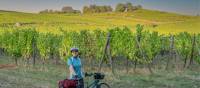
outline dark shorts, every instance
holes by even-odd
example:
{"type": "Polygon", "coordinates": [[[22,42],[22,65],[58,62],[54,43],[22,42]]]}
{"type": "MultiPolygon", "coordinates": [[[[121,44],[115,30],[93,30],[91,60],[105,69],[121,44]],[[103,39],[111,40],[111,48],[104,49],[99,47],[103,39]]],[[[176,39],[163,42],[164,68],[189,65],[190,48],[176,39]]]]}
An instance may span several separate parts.
{"type": "Polygon", "coordinates": [[[77,88],[84,88],[84,80],[83,79],[79,79],[78,83],[79,81],[78,86],[77,88]]]}

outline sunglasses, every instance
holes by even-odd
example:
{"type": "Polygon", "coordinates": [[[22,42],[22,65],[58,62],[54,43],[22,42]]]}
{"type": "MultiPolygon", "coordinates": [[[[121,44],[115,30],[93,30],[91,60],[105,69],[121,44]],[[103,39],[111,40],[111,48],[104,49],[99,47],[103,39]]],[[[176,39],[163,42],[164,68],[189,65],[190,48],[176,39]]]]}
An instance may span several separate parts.
{"type": "Polygon", "coordinates": [[[72,50],[74,51],[70,51],[73,52],[78,52],[78,50],[72,50]]]}

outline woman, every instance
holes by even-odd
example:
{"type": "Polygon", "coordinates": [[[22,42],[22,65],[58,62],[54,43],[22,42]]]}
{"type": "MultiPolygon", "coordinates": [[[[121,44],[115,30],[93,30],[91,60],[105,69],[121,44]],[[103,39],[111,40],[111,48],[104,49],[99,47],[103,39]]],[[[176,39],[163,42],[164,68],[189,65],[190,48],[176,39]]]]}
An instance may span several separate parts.
{"type": "Polygon", "coordinates": [[[68,59],[67,63],[69,67],[70,75],[70,79],[79,79],[79,84],[78,88],[84,88],[83,75],[82,66],[81,61],[79,57],[79,52],[78,48],[71,48],[71,50],[72,56],[68,59]]]}

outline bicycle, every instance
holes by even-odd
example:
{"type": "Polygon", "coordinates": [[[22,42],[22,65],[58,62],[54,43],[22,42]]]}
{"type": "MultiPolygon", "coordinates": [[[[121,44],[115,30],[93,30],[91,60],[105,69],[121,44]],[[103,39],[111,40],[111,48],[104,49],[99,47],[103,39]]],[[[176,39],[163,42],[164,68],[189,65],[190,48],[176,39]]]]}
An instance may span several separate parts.
{"type": "Polygon", "coordinates": [[[94,81],[90,83],[90,84],[83,88],[110,88],[110,87],[107,83],[103,82],[100,81],[104,79],[105,75],[101,73],[85,73],[85,77],[89,77],[93,76],[94,78],[93,77],[94,81]]]}

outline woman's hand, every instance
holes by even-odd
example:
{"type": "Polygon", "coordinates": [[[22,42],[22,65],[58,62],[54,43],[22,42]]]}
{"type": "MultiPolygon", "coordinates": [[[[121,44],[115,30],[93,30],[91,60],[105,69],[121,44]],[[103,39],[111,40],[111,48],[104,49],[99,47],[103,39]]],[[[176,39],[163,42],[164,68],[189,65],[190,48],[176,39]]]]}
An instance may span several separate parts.
{"type": "Polygon", "coordinates": [[[69,70],[70,68],[70,73],[73,75],[77,75],[74,70],[74,69],[72,65],[70,65],[69,70]]]}

